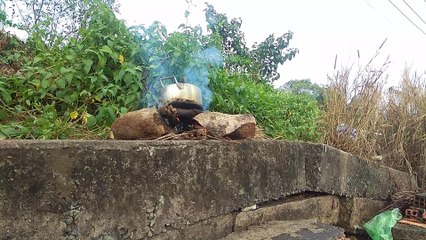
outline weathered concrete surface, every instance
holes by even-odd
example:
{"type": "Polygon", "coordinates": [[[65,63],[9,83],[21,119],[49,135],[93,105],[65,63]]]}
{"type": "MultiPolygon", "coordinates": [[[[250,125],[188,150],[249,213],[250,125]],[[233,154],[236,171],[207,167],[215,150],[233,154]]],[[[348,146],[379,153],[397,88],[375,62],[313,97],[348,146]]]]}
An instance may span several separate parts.
{"type": "MultiPolygon", "coordinates": [[[[376,199],[387,199],[400,185],[394,183],[407,182],[408,175],[355,158],[350,155],[322,145],[277,141],[250,141],[234,142],[210,141],[0,141],[0,239],[9,237],[39,239],[138,239],[163,234],[182,233],[182,229],[218,216],[229,214],[256,203],[266,202],[308,190],[352,197],[364,197],[376,199]]],[[[230,228],[218,226],[210,231],[217,231],[211,239],[226,235],[230,228]]]]}
{"type": "Polygon", "coordinates": [[[386,207],[388,203],[384,201],[376,200],[365,198],[353,197],[355,198],[350,198],[340,197],[340,208],[338,226],[345,228],[346,231],[354,234],[365,233],[363,225],[386,207]]]}
{"type": "Polygon", "coordinates": [[[392,229],[392,234],[394,239],[397,240],[419,240],[426,239],[426,229],[424,228],[419,227],[405,224],[397,223],[392,229]]]}
{"type": "Polygon", "coordinates": [[[334,226],[317,222],[311,219],[304,219],[306,220],[292,221],[272,221],[260,226],[255,226],[244,232],[235,232],[221,239],[222,240],[242,240],[240,239],[249,240],[305,240],[309,239],[316,240],[336,240],[345,237],[344,229],[334,226]]]}
{"type": "Polygon", "coordinates": [[[396,170],[376,165],[375,163],[364,160],[344,152],[340,150],[322,145],[309,145],[304,147],[306,155],[305,159],[306,169],[307,190],[311,190],[317,192],[325,192],[342,196],[365,197],[382,200],[387,200],[394,192],[408,189],[412,189],[415,183],[414,179],[410,177],[406,174],[396,170]]]}
{"type": "Polygon", "coordinates": [[[339,218],[339,198],[336,196],[322,196],[320,197],[311,197],[283,203],[277,202],[270,206],[263,206],[263,207],[253,211],[241,212],[236,215],[234,230],[236,231],[247,230],[250,226],[260,225],[273,220],[292,220],[311,219],[315,219],[319,222],[336,225],[339,218]]]}
{"type": "Polygon", "coordinates": [[[235,219],[235,214],[226,214],[216,217],[205,220],[189,225],[185,228],[181,229],[173,229],[168,231],[164,230],[160,234],[153,236],[152,240],[175,240],[188,239],[195,240],[214,239],[218,239],[224,236],[233,232],[233,228],[235,219]]]}

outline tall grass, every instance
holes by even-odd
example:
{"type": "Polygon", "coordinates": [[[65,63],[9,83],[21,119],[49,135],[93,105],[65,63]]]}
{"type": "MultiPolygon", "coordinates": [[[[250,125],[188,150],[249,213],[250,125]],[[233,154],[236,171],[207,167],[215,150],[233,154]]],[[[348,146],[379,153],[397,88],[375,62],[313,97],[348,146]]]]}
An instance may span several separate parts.
{"type": "Polygon", "coordinates": [[[418,177],[418,183],[422,186],[426,186],[426,79],[424,75],[411,74],[409,68],[404,71],[399,82],[399,86],[385,89],[387,77],[385,73],[389,61],[378,67],[370,67],[371,61],[367,66],[359,69],[355,73],[352,68],[343,68],[329,78],[329,85],[325,92],[325,100],[324,104],[325,112],[321,119],[321,123],[324,143],[374,161],[378,161],[382,164],[408,172],[418,177]]]}
{"type": "Polygon", "coordinates": [[[365,158],[371,158],[379,155],[379,137],[381,134],[381,126],[383,122],[381,115],[381,100],[383,96],[382,92],[386,78],[384,74],[388,64],[387,60],[383,65],[376,69],[369,66],[361,67],[354,73],[353,68],[343,68],[328,78],[329,84],[325,91],[325,99],[324,104],[325,112],[321,120],[322,124],[323,140],[324,143],[365,158]]]}
{"type": "Polygon", "coordinates": [[[388,90],[387,95],[386,103],[383,114],[384,123],[383,128],[383,143],[381,144],[384,160],[387,165],[404,170],[417,175],[420,185],[426,186],[426,79],[424,75],[410,74],[410,70],[406,69],[403,73],[399,88],[392,88],[388,90]]]}

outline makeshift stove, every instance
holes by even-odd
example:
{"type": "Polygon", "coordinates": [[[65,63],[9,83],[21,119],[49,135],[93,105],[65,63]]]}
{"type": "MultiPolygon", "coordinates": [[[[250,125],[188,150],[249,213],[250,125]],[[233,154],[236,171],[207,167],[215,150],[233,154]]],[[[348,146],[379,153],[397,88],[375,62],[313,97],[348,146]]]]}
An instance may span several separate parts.
{"type": "Polygon", "coordinates": [[[136,111],[127,113],[119,118],[112,124],[111,129],[113,134],[112,138],[123,140],[149,139],[154,140],[201,140],[205,139],[224,140],[233,140],[254,138],[256,134],[256,120],[251,114],[225,114],[217,112],[203,111],[203,105],[201,91],[197,86],[185,82],[179,83],[175,77],[167,77],[160,80],[163,87],[160,91],[158,97],[159,100],[157,108],[146,108],[136,111]],[[171,84],[165,86],[162,81],[166,79],[173,79],[175,83],[171,84]]]}
{"type": "Polygon", "coordinates": [[[208,130],[192,118],[204,111],[194,104],[190,103],[175,102],[172,104],[167,105],[159,108],[158,110],[161,116],[163,117],[166,124],[173,128],[173,132],[159,138],[156,140],[177,139],[193,139],[212,138],[216,139],[216,137],[208,133],[208,130]]]}
{"type": "Polygon", "coordinates": [[[191,130],[194,126],[193,118],[197,115],[203,112],[201,107],[195,103],[187,102],[182,102],[176,101],[165,106],[160,107],[158,110],[161,115],[169,126],[175,129],[175,131],[179,132],[191,130]]]}
{"type": "Polygon", "coordinates": [[[199,87],[195,85],[187,83],[186,79],[184,77],[183,82],[178,82],[175,76],[171,76],[160,79],[160,82],[163,87],[160,91],[158,98],[159,98],[159,105],[158,110],[160,114],[164,119],[167,125],[174,129],[174,134],[179,134],[190,131],[196,135],[207,136],[207,129],[199,125],[193,118],[197,115],[203,112],[201,91],[199,87]],[[169,79],[173,79],[175,83],[164,86],[163,81],[169,79]]]}

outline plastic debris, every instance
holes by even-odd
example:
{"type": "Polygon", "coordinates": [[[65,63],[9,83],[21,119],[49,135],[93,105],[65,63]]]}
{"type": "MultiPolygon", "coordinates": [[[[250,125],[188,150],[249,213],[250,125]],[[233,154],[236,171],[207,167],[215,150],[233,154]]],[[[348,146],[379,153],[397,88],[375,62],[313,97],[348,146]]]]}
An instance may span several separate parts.
{"type": "Polygon", "coordinates": [[[402,219],[402,215],[397,207],[395,209],[383,212],[377,215],[371,219],[371,220],[364,224],[364,227],[370,237],[374,240],[393,240],[392,231],[392,229],[397,222],[402,219]]]}

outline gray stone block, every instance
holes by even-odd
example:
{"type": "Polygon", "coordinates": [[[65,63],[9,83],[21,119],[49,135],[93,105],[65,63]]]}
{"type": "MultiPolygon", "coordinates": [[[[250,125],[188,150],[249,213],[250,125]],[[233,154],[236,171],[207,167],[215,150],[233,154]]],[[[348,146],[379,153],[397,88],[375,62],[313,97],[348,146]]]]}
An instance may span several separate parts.
{"type": "Polygon", "coordinates": [[[396,190],[395,188],[405,182],[407,188],[413,188],[413,183],[408,175],[393,169],[390,171],[388,168],[369,161],[364,160],[352,155],[328,146],[316,145],[304,146],[306,167],[307,190],[351,197],[362,197],[383,200],[387,200],[396,190]]]}
{"type": "Polygon", "coordinates": [[[352,198],[348,198],[342,197],[340,200],[340,209],[339,220],[338,225],[344,228],[349,232],[356,234],[360,232],[364,233],[363,225],[372,218],[383,210],[389,203],[385,201],[376,200],[365,198],[360,198],[356,197],[352,198]]]}
{"type": "Polygon", "coordinates": [[[294,221],[272,221],[260,226],[255,226],[243,232],[235,232],[221,239],[222,240],[238,240],[242,239],[253,240],[300,240],[306,239],[331,240],[340,239],[345,237],[344,230],[342,228],[326,224],[318,223],[315,220],[309,219],[294,221]]]}
{"type": "Polygon", "coordinates": [[[241,212],[236,215],[234,230],[239,231],[245,230],[252,226],[263,224],[270,221],[279,220],[283,220],[287,221],[292,220],[315,219],[319,222],[330,224],[337,224],[339,216],[339,198],[336,196],[324,196],[320,197],[311,197],[304,199],[299,199],[292,201],[279,203],[275,203],[271,206],[265,206],[253,211],[241,212]]]}
{"type": "MultiPolygon", "coordinates": [[[[8,237],[42,239],[90,238],[101,239],[106,236],[118,239],[130,236],[134,239],[157,236],[166,233],[171,237],[191,233],[183,231],[213,218],[235,212],[253,204],[271,202],[290,195],[306,191],[313,191],[352,197],[365,197],[375,199],[387,199],[391,193],[404,187],[410,188],[411,182],[406,174],[367,162],[335,149],[323,145],[297,142],[273,141],[74,141],[14,141],[2,140],[0,144],[0,238],[8,237]]],[[[209,229],[219,235],[230,229],[218,227],[209,229]]]]}

